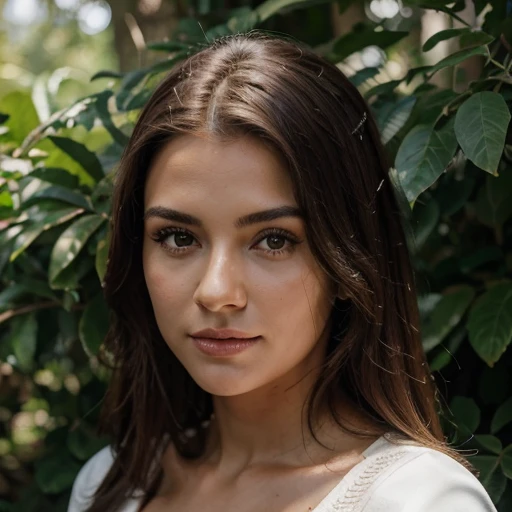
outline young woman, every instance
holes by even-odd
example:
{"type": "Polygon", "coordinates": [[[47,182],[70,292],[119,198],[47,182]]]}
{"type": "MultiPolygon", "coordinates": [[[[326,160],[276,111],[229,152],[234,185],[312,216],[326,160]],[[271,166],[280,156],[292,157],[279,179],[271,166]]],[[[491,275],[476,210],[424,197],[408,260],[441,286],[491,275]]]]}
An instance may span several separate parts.
{"type": "Polygon", "coordinates": [[[105,344],[116,364],[105,411],[105,425],[114,442],[86,463],[74,485],[69,512],[262,512],[400,511],[415,512],[489,512],[495,510],[487,494],[461,457],[445,444],[436,411],[435,392],[421,346],[414,281],[399,212],[377,128],[362,97],[338,69],[297,44],[253,33],[221,39],[187,60],[166,77],[143,110],[122,160],[115,187],[110,255],[105,290],[114,318],[105,344]]]}

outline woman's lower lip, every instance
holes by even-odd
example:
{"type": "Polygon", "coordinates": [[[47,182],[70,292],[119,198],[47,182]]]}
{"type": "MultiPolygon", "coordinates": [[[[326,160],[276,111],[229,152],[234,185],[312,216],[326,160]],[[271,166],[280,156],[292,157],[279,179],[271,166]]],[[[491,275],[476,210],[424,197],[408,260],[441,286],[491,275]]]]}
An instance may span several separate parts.
{"type": "Polygon", "coordinates": [[[233,338],[225,339],[200,338],[192,337],[192,339],[196,347],[202,352],[211,356],[228,356],[237,354],[255,345],[262,337],[258,337],[246,339],[237,339],[233,338]]]}

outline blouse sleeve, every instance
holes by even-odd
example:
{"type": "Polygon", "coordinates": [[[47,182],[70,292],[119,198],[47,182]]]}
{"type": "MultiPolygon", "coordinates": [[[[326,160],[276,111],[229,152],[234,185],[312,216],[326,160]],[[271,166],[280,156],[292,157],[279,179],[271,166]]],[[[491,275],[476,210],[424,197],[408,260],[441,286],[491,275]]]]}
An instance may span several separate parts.
{"type": "Polygon", "coordinates": [[[476,477],[460,464],[445,454],[432,450],[428,450],[398,467],[380,482],[368,501],[368,512],[497,512],[486,491],[476,477]]]}
{"type": "Polygon", "coordinates": [[[112,464],[114,459],[110,446],[107,446],[92,457],[81,469],[74,482],[67,512],[84,512],[90,504],[92,497],[106,475],[112,464]]]}

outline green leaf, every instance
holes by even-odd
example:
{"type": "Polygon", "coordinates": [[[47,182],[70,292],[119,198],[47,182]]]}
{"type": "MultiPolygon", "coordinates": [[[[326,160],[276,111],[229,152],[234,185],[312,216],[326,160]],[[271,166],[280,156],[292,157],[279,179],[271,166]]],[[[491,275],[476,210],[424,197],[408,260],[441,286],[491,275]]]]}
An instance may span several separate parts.
{"type": "Polygon", "coordinates": [[[484,56],[488,56],[489,52],[486,46],[482,46],[474,48],[466,49],[457,52],[443,59],[434,65],[430,69],[430,77],[436,72],[447,67],[451,67],[461,63],[471,57],[479,55],[484,56]]]}
{"type": "Polygon", "coordinates": [[[6,286],[0,293],[0,311],[15,307],[17,302],[22,298],[26,296],[36,296],[50,299],[56,301],[56,297],[46,282],[23,276],[19,278],[19,282],[6,286]]]}
{"type": "Polygon", "coordinates": [[[54,246],[50,257],[49,274],[50,285],[53,285],[60,275],[74,260],[83,248],[91,235],[104,223],[106,219],[98,215],[92,214],[83,216],[66,229],[60,236],[54,246]]]}
{"type": "Polygon", "coordinates": [[[23,209],[27,208],[35,203],[39,203],[43,199],[55,199],[62,202],[74,205],[89,211],[92,211],[92,206],[86,197],[79,193],[58,185],[54,185],[45,187],[34,193],[23,202],[23,209]]]}
{"type": "Polygon", "coordinates": [[[29,175],[30,177],[39,179],[42,181],[62,186],[71,189],[76,189],[79,185],[78,177],[70,173],[66,169],[56,168],[40,167],[33,170],[29,175]]]}
{"type": "Polygon", "coordinates": [[[504,282],[494,286],[480,297],[470,311],[467,325],[469,333],[469,339],[470,343],[479,356],[491,367],[497,362],[512,340],[512,282],[504,282]]]}
{"type": "Polygon", "coordinates": [[[27,92],[15,91],[8,94],[0,99],[0,111],[4,114],[8,115],[9,117],[4,124],[10,131],[4,136],[0,136],[0,140],[11,140],[20,145],[28,134],[39,125],[40,121],[32,100],[31,95],[27,92]]]}
{"type": "Polygon", "coordinates": [[[428,238],[437,225],[440,215],[439,207],[435,199],[430,198],[423,204],[416,203],[413,210],[412,219],[412,223],[414,231],[414,249],[418,250],[422,248],[428,239],[428,238]]]}
{"type": "Polygon", "coordinates": [[[377,67],[369,67],[361,69],[354,74],[352,76],[348,77],[354,86],[358,87],[364,83],[368,80],[376,76],[381,70],[377,67]]]}
{"type": "Polygon", "coordinates": [[[449,334],[444,343],[440,345],[436,355],[434,356],[429,365],[432,372],[439,371],[451,362],[455,354],[467,336],[467,332],[464,325],[460,325],[455,328],[453,332],[449,334]]]}
{"type": "Polygon", "coordinates": [[[453,215],[459,211],[466,205],[475,187],[476,179],[474,174],[468,172],[467,166],[462,178],[451,172],[446,174],[439,180],[437,188],[433,193],[440,207],[442,215],[448,217],[453,215]]]}
{"type": "Polygon", "coordinates": [[[484,224],[492,228],[503,225],[509,219],[512,214],[512,169],[507,168],[497,177],[487,176],[485,185],[479,189],[475,205],[477,218],[484,224]]]}
{"type": "Polygon", "coordinates": [[[114,78],[116,79],[121,78],[125,75],[123,73],[114,71],[104,70],[105,71],[100,71],[96,73],[92,76],[90,80],[91,82],[102,78],[114,78]]]}
{"type": "Polygon", "coordinates": [[[70,430],[67,439],[67,446],[72,455],[78,459],[84,461],[88,460],[100,450],[107,445],[107,440],[104,438],[98,438],[91,427],[80,423],[75,429],[70,430]]]}
{"type": "Polygon", "coordinates": [[[427,52],[436,46],[439,42],[450,39],[454,37],[457,37],[465,33],[470,32],[470,29],[466,28],[461,28],[457,29],[448,29],[440,31],[436,33],[427,40],[424,44],[422,48],[422,52],[427,52]]]}
{"type": "Polygon", "coordinates": [[[503,448],[501,441],[496,437],[492,435],[482,434],[484,435],[476,435],[475,438],[476,442],[486,450],[499,456],[503,448]]]}
{"type": "Polygon", "coordinates": [[[480,424],[481,416],[480,410],[473,399],[461,396],[455,396],[450,405],[450,409],[456,424],[458,427],[462,427],[469,433],[474,433],[480,424]]]}
{"type": "Polygon", "coordinates": [[[104,172],[100,162],[95,154],[88,150],[86,146],[69,138],[53,136],[47,137],[60,149],[67,154],[80,165],[95,182],[100,181],[104,176],[104,172]]]}
{"type": "Polygon", "coordinates": [[[494,503],[497,503],[505,490],[507,483],[505,476],[500,468],[500,458],[493,455],[480,455],[473,457],[471,457],[470,462],[479,470],[480,474],[479,478],[494,503]]]}
{"type": "Polygon", "coordinates": [[[58,494],[71,489],[74,481],[82,465],[75,461],[67,451],[59,450],[57,453],[48,455],[40,460],[36,463],[35,479],[42,491],[46,494],[58,494]]]}
{"type": "Polygon", "coordinates": [[[503,258],[503,252],[499,246],[487,246],[485,247],[478,248],[472,251],[466,256],[462,256],[460,259],[460,266],[461,272],[467,274],[482,266],[492,262],[500,262],[503,258]]]}
{"type": "Polygon", "coordinates": [[[505,101],[500,94],[488,91],[474,94],[460,106],[456,114],[455,127],[455,133],[458,141],[466,156],[478,167],[496,176],[498,166],[504,147],[507,130],[511,116],[505,101]]]}
{"type": "Polygon", "coordinates": [[[108,103],[110,98],[113,94],[113,91],[107,90],[100,94],[96,99],[95,106],[98,113],[98,116],[106,130],[109,132],[113,139],[115,141],[123,147],[127,145],[129,137],[123,133],[120,129],[116,127],[112,119],[112,117],[109,111],[108,103]]]}
{"type": "Polygon", "coordinates": [[[268,0],[259,5],[255,10],[261,23],[262,22],[277,14],[281,14],[295,10],[321,4],[330,3],[325,0],[268,0]]]}
{"type": "Polygon", "coordinates": [[[403,140],[396,157],[395,164],[401,185],[409,202],[415,201],[418,196],[435,182],[444,171],[452,159],[457,148],[457,143],[453,129],[453,122],[449,122],[441,130],[434,130],[431,126],[419,125],[412,129],[403,140]]]}
{"type": "Polygon", "coordinates": [[[36,347],[38,326],[34,313],[15,317],[11,320],[11,345],[19,366],[22,370],[27,372],[31,370],[34,364],[34,356],[36,351],[36,347]]]}
{"type": "Polygon", "coordinates": [[[79,337],[85,352],[89,357],[96,356],[104,340],[108,330],[109,324],[109,319],[108,310],[102,292],[88,303],[81,318],[79,325],[79,337]]]}
{"type": "Polygon", "coordinates": [[[145,69],[141,69],[130,72],[126,74],[120,84],[119,89],[116,95],[116,105],[118,110],[122,111],[126,110],[126,105],[130,99],[135,93],[135,89],[148,78],[148,71],[145,69]]]}
{"type": "Polygon", "coordinates": [[[109,246],[108,239],[104,239],[99,241],[97,246],[95,260],[95,265],[98,276],[101,282],[103,282],[106,272],[107,267],[108,259],[109,246]]]}
{"type": "Polygon", "coordinates": [[[475,292],[473,288],[469,286],[463,285],[456,290],[444,295],[441,300],[437,303],[431,315],[425,319],[422,328],[422,332],[423,346],[425,351],[429,351],[441,343],[445,338],[459,323],[475,296],[475,292]]]}
{"type": "Polygon", "coordinates": [[[416,98],[412,96],[408,96],[401,99],[395,103],[390,104],[391,110],[383,117],[377,114],[377,122],[380,128],[381,136],[383,144],[386,144],[402,129],[409,118],[413,108],[416,102],[416,98]]]}
{"type": "Polygon", "coordinates": [[[259,17],[257,12],[253,10],[248,7],[242,7],[237,9],[235,14],[229,18],[226,24],[231,33],[234,34],[242,32],[247,32],[253,29],[259,22],[259,17]]]}
{"type": "Polygon", "coordinates": [[[372,98],[374,96],[384,95],[384,96],[389,94],[393,92],[396,87],[403,81],[401,80],[393,80],[388,82],[382,83],[375,86],[368,90],[364,95],[365,98],[368,99],[372,98]]]}
{"type": "Polygon", "coordinates": [[[462,34],[459,40],[460,49],[484,45],[488,45],[496,39],[494,37],[482,31],[475,31],[471,30],[462,34]]]}
{"type": "Polygon", "coordinates": [[[507,478],[512,479],[512,445],[509,445],[504,451],[502,455],[501,462],[501,467],[503,471],[503,472],[507,478]]]}
{"type": "Polygon", "coordinates": [[[332,53],[334,56],[329,58],[339,61],[343,60],[354,53],[363,49],[369,46],[377,46],[383,49],[388,47],[398,42],[410,34],[406,31],[388,31],[390,30],[375,31],[373,26],[361,23],[356,25],[351,32],[341,37],[334,42],[332,53]]]}
{"type": "Polygon", "coordinates": [[[487,45],[494,41],[494,37],[479,30],[473,30],[469,28],[459,28],[455,29],[447,29],[436,33],[427,40],[424,44],[422,49],[424,53],[435,47],[439,42],[456,37],[460,37],[459,44],[462,49],[477,46],[487,45]]]}
{"type": "Polygon", "coordinates": [[[36,239],[44,232],[54,227],[64,223],[70,220],[83,212],[83,209],[69,208],[49,213],[43,220],[33,224],[24,225],[22,231],[15,239],[10,259],[11,262],[15,260],[19,255],[29,247],[32,242],[36,239]]]}
{"type": "Polygon", "coordinates": [[[191,48],[189,44],[176,41],[166,41],[162,42],[156,42],[147,44],[147,48],[154,51],[161,51],[170,53],[177,52],[187,51],[191,48]]]}
{"type": "Polygon", "coordinates": [[[491,433],[495,434],[508,424],[512,422],[512,397],[511,397],[498,407],[492,419],[491,426],[491,433]]]}

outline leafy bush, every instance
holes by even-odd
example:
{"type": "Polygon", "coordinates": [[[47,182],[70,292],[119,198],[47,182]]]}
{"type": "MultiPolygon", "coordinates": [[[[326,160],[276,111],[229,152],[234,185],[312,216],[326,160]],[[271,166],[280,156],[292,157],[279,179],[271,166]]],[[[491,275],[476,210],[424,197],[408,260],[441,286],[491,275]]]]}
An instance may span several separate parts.
{"type": "MultiPolygon", "coordinates": [[[[108,319],[101,288],[108,249],[107,231],[113,173],[138,114],[163,73],[211,39],[257,27],[274,28],[294,26],[287,21],[298,14],[316,21],[318,12],[309,5],[330,3],[292,0],[268,0],[254,9],[243,7],[231,11],[220,26],[215,13],[202,15],[202,27],[193,19],[183,19],[171,40],[150,46],[167,58],[153,66],[123,74],[100,72],[93,79],[110,79],[106,90],[82,99],[41,125],[29,94],[13,92],[0,100],[0,384],[0,487],[22,491],[15,505],[13,490],[0,505],[0,510],[45,511],[65,510],[72,482],[83,462],[108,441],[95,437],[94,430],[108,376],[97,360],[108,319]]],[[[391,172],[410,204],[422,318],[423,342],[441,389],[447,437],[459,447],[480,450],[471,460],[500,512],[512,510],[512,357],[507,348],[512,339],[512,144],[509,126],[512,97],[512,26],[504,3],[493,2],[493,9],[486,14],[482,29],[470,27],[454,28],[437,33],[424,44],[424,52],[447,38],[458,42],[459,50],[434,65],[413,67],[400,79],[385,81],[378,67],[359,69],[351,78],[370,102],[395,165],[391,172]],[[472,58],[481,66],[481,76],[461,90],[434,86],[431,78],[443,69],[452,69],[472,58]]],[[[408,31],[375,30],[377,23],[367,22],[339,38],[323,42],[316,50],[336,64],[371,44],[385,49],[407,37],[408,31]]],[[[426,0],[403,2],[412,6],[437,9],[456,19],[465,2],[426,0]]],[[[297,28],[297,36],[318,44],[320,29],[312,26],[310,32],[297,28]]],[[[474,1],[479,14],[487,2],[474,1]]],[[[352,2],[337,2],[342,10],[352,2]]]]}

